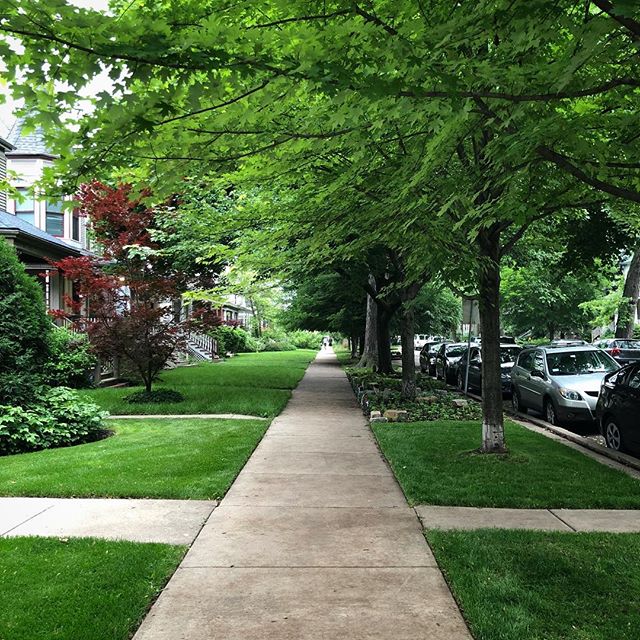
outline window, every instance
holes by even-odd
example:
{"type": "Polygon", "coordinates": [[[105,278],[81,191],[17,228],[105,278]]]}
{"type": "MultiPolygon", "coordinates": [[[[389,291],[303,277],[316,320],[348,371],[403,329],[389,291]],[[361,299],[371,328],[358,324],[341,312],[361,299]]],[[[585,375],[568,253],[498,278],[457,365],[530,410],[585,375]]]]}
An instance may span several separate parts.
{"type": "Polygon", "coordinates": [[[62,207],[62,201],[52,200],[47,200],[46,205],[46,231],[53,236],[60,237],[64,236],[64,213],[62,207]]]}
{"type": "Polygon", "coordinates": [[[533,364],[534,352],[523,352],[519,357],[518,366],[526,370],[526,371],[530,371],[534,368],[533,364]]]}
{"type": "Polygon", "coordinates": [[[17,189],[21,197],[15,201],[15,216],[33,225],[35,224],[35,215],[34,198],[29,192],[28,188],[24,187],[21,187],[17,189]]]}
{"type": "Polygon", "coordinates": [[[506,364],[515,362],[519,353],[520,353],[521,349],[520,347],[515,346],[513,347],[500,347],[500,359],[502,364],[506,364]]]}
{"type": "Polygon", "coordinates": [[[536,351],[534,356],[533,365],[533,370],[544,372],[544,354],[540,351],[536,351]]]}
{"type": "Polygon", "coordinates": [[[79,214],[74,211],[72,218],[72,239],[80,242],[80,221],[79,214]]]}
{"type": "Polygon", "coordinates": [[[630,388],[636,389],[640,389],[640,368],[637,368],[631,372],[627,383],[630,388]]]}
{"type": "Polygon", "coordinates": [[[559,376],[566,375],[579,375],[615,371],[618,367],[614,360],[605,353],[601,351],[583,351],[558,353],[547,353],[547,364],[550,374],[559,376]]]}

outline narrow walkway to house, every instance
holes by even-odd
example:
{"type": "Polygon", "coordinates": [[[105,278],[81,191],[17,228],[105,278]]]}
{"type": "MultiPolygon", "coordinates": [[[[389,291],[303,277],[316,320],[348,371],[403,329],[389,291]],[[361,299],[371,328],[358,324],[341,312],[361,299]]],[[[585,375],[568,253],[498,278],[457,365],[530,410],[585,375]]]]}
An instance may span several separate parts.
{"type": "Polygon", "coordinates": [[[216,505],[217,501],[148,499],[112,499],[12,497],[1,497],[0,502],[0,537],[30,536],[77,537],[91,537],[126,540],[138,542],[155,542],[171,544],[191,544],[216,505]]]}
{"type": "Polygon", "coordinates": [[[321,353],[306,373],[285,411],[275,421],[221,504],[215,509],[182,563],[136,634],[135,640],[244,640],[248,638],[288,640],[373,639],[398,640],[422,638],[454,640],[470,640],[470,635],[423,536],[416,513],[409,508],[388,467],[382,459],[333,353],[321,353]]]}

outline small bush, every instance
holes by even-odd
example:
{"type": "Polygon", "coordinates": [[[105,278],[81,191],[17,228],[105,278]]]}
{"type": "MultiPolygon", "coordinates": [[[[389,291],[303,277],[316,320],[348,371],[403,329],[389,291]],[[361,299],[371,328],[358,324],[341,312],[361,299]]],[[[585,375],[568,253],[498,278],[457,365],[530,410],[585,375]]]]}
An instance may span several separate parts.
{"type": "Polygon", "coordinates": [[[108,434],[103,427],[103,420],[108,414],[93,403],[81,400],[73,390],[66,388],[48,389],[41,398],[41,403],[29,408],[14,406],[0,406],[0,456],[57,447],[67,446],[97,440],[108,434]]]}
{"type": "Polygon", "coordinates": [[[50,386],[62,386],[74,388],[81,388],[90,386],[90,373],[96,364],[96,357],[89,352],[90,347],[87,337],[82,334],[78,334],[64,328],[56,327],[51,334],[49,343],[50,351],[50,357],[44,366],[44,382],[50,386]]]}
{"type": "Polygon", "coordinates": [[[145,391],[136,392],[126,396],[124,398],[129,404],[150,403],[176,403],[184,401],[184,396],[178,391],[167,389],[156,389],[149,392],[145,391]]]}
{"type": "Polygon", "coordinates": [[[248,351],[247,344],[250,336],[245,330],[239,327],[234,327],[227,325],[220,325],[208,333],[218,342],[218,354],[223,355],[227,353],[239,353],[248,351]]]}

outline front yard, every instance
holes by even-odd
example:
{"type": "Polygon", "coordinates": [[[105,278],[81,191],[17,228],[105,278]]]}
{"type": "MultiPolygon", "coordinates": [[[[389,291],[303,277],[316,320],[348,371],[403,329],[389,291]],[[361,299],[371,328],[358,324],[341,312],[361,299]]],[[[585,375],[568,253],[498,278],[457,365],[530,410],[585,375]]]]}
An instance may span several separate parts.
{"type": "Polygon", "coordinates": [[[140,623],[148,608],[175,570],[186,550],[183,546],[84,539],[61,540],[48,538],[0,538],[0,639],[9,640],[128,640],[140,623]]]}
{"type": "Polygon", "coordinates": [[[427,531],[427,538],[476,640],[636,640],[640,627],[640,534],[567,533],[530,531],[493,530],[476,531],[427,531]]]}
{"type": "Polygon", "coordinates": [[[83,497],[103,497],[213,499],[222,497],[253,451],[270,423],[266,420],[158,419],[110,420],[107,424],[116,434],[104,440],[78,446],[0,457],[0,495],[11,496],[83,497]]]}
{"type": "Polygon", "coordinates": [[[163,372],[153,388],[165,388],[179,391],[185,398],[184,402],[130,404],[123,398],[143,388],[139,387],[118,387],[87,390],[80,393],[115,415],[140,414],[168,414],[231,413],[270,417],[280,413],[290,398],[291,393],[302,377],[309,363],[315,356],[316,352],[311,350],[295,350],[297,351],[240,354],[224,362],[199,364],[186,367],[180,367],[163,372]]]}

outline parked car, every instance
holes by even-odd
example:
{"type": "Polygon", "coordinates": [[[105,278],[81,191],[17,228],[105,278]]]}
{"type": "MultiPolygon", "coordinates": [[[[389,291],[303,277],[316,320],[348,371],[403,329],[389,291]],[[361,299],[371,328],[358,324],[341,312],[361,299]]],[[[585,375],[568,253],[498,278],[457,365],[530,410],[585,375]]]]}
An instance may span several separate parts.
{"type": "Polygon", "coordinates": [[[615,338],[595,341],[594,345],[604,350],[620,364],[624,365],[636,362],[640,362],[640,340],[615,338]]]}
{"type": "Polygon", "coordinates": [[[391,354],[392,359],[402,359],[402,347],[398,338],[393,338],[390,348],[391,354]]]}
{"type": "Polygon", "coordinates": [[[548,422],[556,425],[565,422],[593,421],[601,383],[606,374],[616,371],[621,367],[607,353],[590,345],[581,345],[571,346],[554,344],[522,350],[511,372],[512,401],[515,411],[530,409],[542,412],[548,422]]]}
{"type": "MultiPolygon", "coordinates": [[[[464,390],[466,373],[467,359],[469,357],[469,369],[467,390],[472,390],[481,391],[482,387],[482,360],[481,347],[478,345],[473,345],[464,353],[457,365],[457,386],[459,390],[464,390]]],[[[511,392],[511,371],[516,361],[519,354],[522,350],[521,346],[511,342],[511,343],[500,344],[501,377],[503,395],[511,392]]]]}
{"type": "Polygon", "coordinates": [[[441,346],[447,342],[443,340],[441,341],[430,341],[424,344],[419,355],[421,373],[427,373],[431,376],[436,376],[435,362],[438,350],[441,346]]]}
{"type": "Polygon", "coordinates": [[[450,383],[454,384],[457,379],[457,366],[460,359],[467,349],[467,343],[445,343],[440,346],[435,359],[435,369],[436,377],[450,383]]]}
{"type": "Polygon", "coordinates": [[[640,363],[634,363],[605,376],[601,388],[596,410],[599,428],[605,440],[607,447],[619,451],[632,451],[640,454],[640,421],[638,417],[640,413],[640,363]]]}

